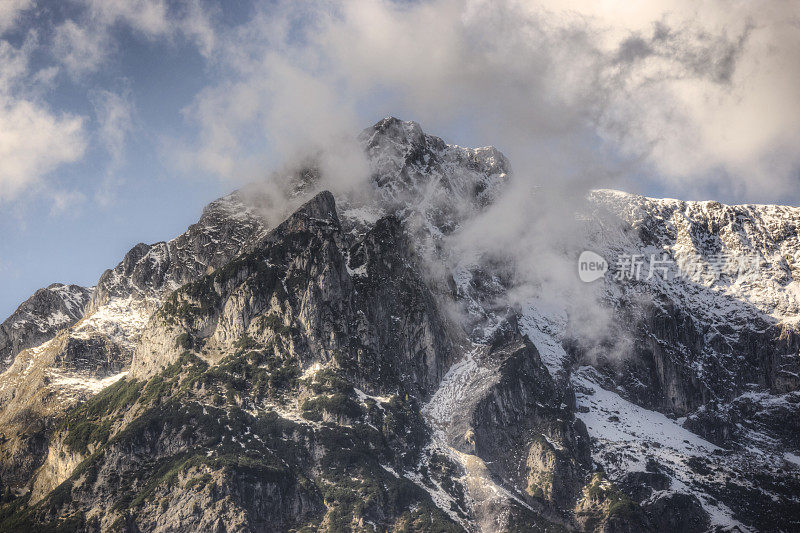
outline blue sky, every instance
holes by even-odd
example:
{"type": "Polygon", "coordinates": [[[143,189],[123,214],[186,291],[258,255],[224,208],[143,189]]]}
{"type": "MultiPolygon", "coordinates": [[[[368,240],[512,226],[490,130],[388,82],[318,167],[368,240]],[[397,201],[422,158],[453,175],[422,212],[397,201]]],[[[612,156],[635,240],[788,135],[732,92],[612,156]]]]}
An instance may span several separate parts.
{"type": "Polygon", "coordinates": [[[799,105],[796,88],[800,82],[798,18],[785,3],[671,2],[614,3],[459,0],[404,1],[374,0],[288,2],[189,0],[6,0],[0,7],[0,276],[0,315],[6,316],[36,289],[55,281],[92,285],[106,268],[113,267],[133,244],[171,239],[197,219],[204,205],[242,184],[266,178],[272,171],[340,135],[352,135],[388,114],[421,122],[425,130],[462,145],[496,145],[508,154],[518,177],[548,189],[579,194],[593,187],[612,186],[651,195],[717,199],[729,202],[798,202],[799,105]]]}
{"type": "MultiPolygon", "coordinates": [[[[168,239],[180,233],[198,217],[203,205],[228,191],[231,185],[207,176],[186,176],[173,170],[160,152],[165,136],[178,136],[190,133],[181,117],[181,110],[208,81],[203,60],[195,47],[180,39],[170,43],[143,38],[121,25],[109,30],[118,50],[95,71],[75,77],[62,67],[41,99],[54,114],[69,113],[85,117],[87,145],[80,159],[61,165],[29,190],[0,204],[0,231],[4,236],[0,245],[0,315],[6,316],[36,289],[53,281],[93,285],[104,269],[114,266],[133,244],[168,239]],[[134,111],[118,164],[102,141],[96,101],[99,97],[96,91],[111,91],[122,96],[134,111]]],[[[42,41],[47,41],[49,33],[71,15],[80,17],[79,6],[52,1],[23,14],[23,20],[8,36],[8,41],[19,47],[30,32],[36,31],[42,41]]],[[[30,59],[30,71],[50,68],[59,63],[47,53],[47,44],[30,59]]]]}

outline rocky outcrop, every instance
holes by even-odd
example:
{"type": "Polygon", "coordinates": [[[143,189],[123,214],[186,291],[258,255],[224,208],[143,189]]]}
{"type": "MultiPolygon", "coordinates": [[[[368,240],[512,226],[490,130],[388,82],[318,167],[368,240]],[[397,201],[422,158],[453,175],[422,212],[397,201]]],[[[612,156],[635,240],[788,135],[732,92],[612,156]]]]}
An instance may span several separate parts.
{"type": "Polygon", "coordinates": [[[260,218],[235,193],[208,205],[198,223],[171,242],[135,246],[117,267],[104,273],[94,290],[71,286],[54,285],[35,294],[0,329],[0,346],[13,351],[14,357],[0,378],[0,432],[6,436],[0,441],[0,476],[7,489],[22,492],[30,491],[33,471],[45,460],[47,439],[63,413],[121,377],[130,365],[133,350],[151,313],[157,309],[164,295],[190,280],[227,263],[253,240],[263,236],[264,228],[260,218]]]}
{"type": "Polygon", "coordinates": [[[568,507],[575,499],[578,487],[580,487],[586,465],[576,464],[569,451],[564,451],[548,441],[546,437],[543,435],[533,440],[529,447],[525,466],[527,471],[527,485],[524,492],[535,498],[539,498],[551,503],[560,508],[568,507]]]}
{"type": "MultiPolygon", "coordinates": [[[[680,416],[688,414],[713,401],[730,401],[744,391],[754,387],[778,393],[794,390],[794,368],[797,350],[796,337],[764,317],[754,316],[739,328],[705,322],[704,318],[663,295],[656,294],[657,303],[641,304],[641,296],[637,294],[631,301],[623,300],[625,310],[618,323],[634,326],[620,331],[620,336],[632,337],[629,351],[621,354],[627,365],[620,378],[624,382],[639,386],[628,386],[627,390],[637,402],[648,407],[680,416]],[[634,315],[638,318],[626,318],[634,315]]],[[[610,373],[617,374],[620,369],[617,360],[608,362],[616,367],[610,373]]]]}
{"type": "Polygon", "coordinates": [[[491,471],[514,486],[523,488],[525,494],[535,501],[545,501],[555,509],[569,508],[575,501],[582,485],[582,480],[591,467],[588,436],[581,422],[575,419],[573,392],[569,389],[557,389],[549,373],[542,363],[536,349],[528,340],[512,334],[498,336],[489,356],[501,361],[498,370],[499,380],[475,407],[473,418],[475,453],[487,462],[491,471]]]}
{"type": "Polygon", "coordinates": [[[587,531],[604,532],[639,532],[643,531],[666,532],[680,531],[689,533],[700,533],[709,530],[710,521],[708,514],[695,496],[678,492],[668,491],[661,492],[640,504],[632,500],[614,484],[605,479],[597,473],[583,489],[581,498],[576,507],[576,517],[581,528],[587,531]]]}
{"type": "Polygon", "coordinates": [[[291,351],[305,358],[301,363],[308,365],[312,356],[327,361],[333,359],[334,353],[345,345],[344,320],[351,284],[342,254],[337,244],[340,229],[332,196],[328,193],[321,193],[302,207],[255,246],[253,251],[238,258],[221,269],[173,293],[148,325],[131,365],[131,375],[140,378],[150,377],[175,360],[185,349],[184,342],[179,342],[181,336],[203,346],[201,353],[212,360],[232,351],[235,344],[246,336],[266,343],[279,331],[297,330],[300,335],[285,335],[291,351]]]}
{"type": "Polygon", "coordinates": [[[710,523],[708,514],[703,508],[697,497],[687,494],[672,492],[662,494],[647,502],[643,507],[646,519],[654,531],[680,531],[690,533],[700,533],[708,530],[710,523]]]}
{"type": "Polygon", "coordinates": [[[582,489],[581,496],[575,508],[575,516],[577,524],[583,531],[632,533],[643,531],[661,531],[653,528],[647,522],[643,512],[639,506],[628,498],[614,483],[610,482],[600,473],[595,473],[582,489]]]}
{"type": "Polygon", "coordinates": [[[354,290],[358,296],[355,303],[356,315],[366,317],[362,324],[368,335],[351,336],[351,339],[366,339],[364,343],[351,341],[349,348],[352,355],[352,373],[362,376],[364,387],[373,388],[376,381],[384,388],[391,388],[393,383],[401,381],[417,396],[425,398],[435,390],[454,358],[461,333],[437,301],[428,284],[413,248],[398,219],[391,216],[378,221],[372,230],[349,250],[347,267],[352,276],[354,290]]]}

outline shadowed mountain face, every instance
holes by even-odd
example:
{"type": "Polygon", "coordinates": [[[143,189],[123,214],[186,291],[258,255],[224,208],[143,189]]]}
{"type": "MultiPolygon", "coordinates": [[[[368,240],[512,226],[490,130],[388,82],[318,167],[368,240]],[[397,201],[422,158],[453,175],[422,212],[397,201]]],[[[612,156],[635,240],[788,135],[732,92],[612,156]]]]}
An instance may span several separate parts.
{"type": "Polygon", "coordinates": [[[506,159],[494,148],[468,149],[449,145],[408,122],[386,118],[359,136],[372,168],[368,201],[314,190],[313,169],[299,172],[293,212],[277,225],[263,209],[265,193],[236,193],[208,205],[199,222],[173,241],[135,247],[91,289],[55,285],[38,292],[0,327],[0,354],[8,360],[0,377],[0,530],[131,531],[620,531],[793,530],[799,526],[800,444],[797,439],[795,254],[799,254],[796,209],[770,206],[727,206],[647,199],[610,191],[593,192],[586,207],[587,236],[606,259],[635,254],[699,258],[700,271],[678,278],[608,276],[598,289],[600,306],[613,320],[603,334],[587,336],[569,311],[509,297],[514,290],[511,259],[498,257],[450,271],[447,240],[501,195],[510,173],[506,159]],[[760,255],[765,262],[757,272],[709,272],[712,258],[732,253],[760,255]]]}

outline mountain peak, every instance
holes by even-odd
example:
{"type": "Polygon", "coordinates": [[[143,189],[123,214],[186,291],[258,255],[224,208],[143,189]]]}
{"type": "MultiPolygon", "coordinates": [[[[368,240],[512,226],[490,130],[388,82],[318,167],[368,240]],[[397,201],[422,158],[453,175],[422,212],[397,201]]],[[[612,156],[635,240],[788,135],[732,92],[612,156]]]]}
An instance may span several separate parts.
{"type": "Polygon", "coordinates": [[[619,272],[618,258],[641,258],[643,277],[605,275],[597,304],[607,326],[601,333],[574,326],[585,316],[570,294],[545,304],[515,281],[513,258],[495,257],[454,264],[448,238],[499,196],[508,181],[509,164],[497,148],[462,148],[425,133],[419,123],[387,117],[362,132],[360,139],[370,166],[369,194],[333,196],[313,162],[296,170],[304,187],[288,191],[255,185],[211,202],[187,232],[167,242],[136,246],[91,289],[56,284],[40,291],[0,328],[0,356],[17,354],[0,379],[0,492],[5,500],[29,492],[31,499],[0,503],[0,531],[30,520],[29,529],[78,517],[89,531],[112,529],[124,521],[131,530],[210,529],[221,523],[248,530],[344,529],[369,522],[375,530],[497,531],[510,529],[684,531],[718,529],[795,530],[800,522],[795,499],[800,482],[796,407],[800,401],[800,307],[795,279],[800,279],[800,209],[775,206],[726,206],[716,203],[650,199],[611,190],[591,194],[585,238],[619,272]],[[687,257],[701,268],[692,278],[646,267],[687,257]],[[723,270],[727,256],[759,255],[759,268],[739,274],[723,270]]]}
{"type": "Polygon", "coordinates": [[[373,126],[362,131],[359,138],[368,150],[384,146],[388,144],[398,147],[406,147],[416,151],[422,149],[429,144],[437,149],[442,149],[447,146],[442,139],[425,133],[418,122],[406,121],[393,117],[386,117],[373,126]]]}
{"type": "Polygon", "coordinates": [[[377,134],[390,137],[406,144],[417,144],[424,141],[425,135],[419,123],[412,121],[406,121],[393,117],[386,117],[374,125],[371,129],[377,134]]]}
{"type": "Polygon", "coordinates": [[[92,293],[91,289],[78,286],[55,283],[37,291],[30,298],[20,305],[10,317],[0,325],[0,370],[4,370],[13,361],[13,357],[22,350],[38,345],[53,336],[59,330],[75,323],[82,315],[92,293]]]}

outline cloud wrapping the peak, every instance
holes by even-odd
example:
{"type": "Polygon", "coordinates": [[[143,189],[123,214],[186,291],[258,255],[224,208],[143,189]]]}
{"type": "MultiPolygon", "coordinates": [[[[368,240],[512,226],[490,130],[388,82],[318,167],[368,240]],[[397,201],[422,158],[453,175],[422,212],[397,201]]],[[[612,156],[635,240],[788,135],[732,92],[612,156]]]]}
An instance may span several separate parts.
{"type": "MultiPolygon", "coordinates": [[[[19,116],[64,140],[46,155],[34,147],[41,144],[33,133],[27,156],[6,140],[6,153],[19,153],[17,162],[0,169],[6,197],[17,194],[63,163],[80,159],[89,129],[109,131],[102,123],[48,106],[46,93],[65,71],[74,84],[85,84],[93,95],[110,89],[90,84],[120,50],[120,31],[151,46],[168,47],[179,41],[195,46],[210,81],[185,107],[183,114],[196,135],[172,139],[173,156],[183,168],[241,182],[260,177],[284,163],[356,134],[361,128],[389,113],[416,120],[433,133],[468,129],[507,153],[519,178],[533,188],[577,193],[599,185],[731,201],[800,201],[796,186],[800,164],[800,101],[796,89],[800,82],[800,23],[793,3],[779,0],[642,1],[536,0],[445,0],[255,1],[242,10],[247,16],[229,17],[225,4],[209,0],[70,0],[66,16],[49,28],[31,28],[29,40],[55,61],[49,68],[31,67],[26,58],[34,51],[2,41],[0,81],[6,120],[19,116]]],[[[0,32],[11,30],[37,8],[33,0],[9,0],[0,7],[0,32]]],[[[13,130],[24,137],[22,121],[13,130]]]]}
{"type": "Polygon", "coordinates": [[[690,195],[722,194],[725,200],[751,198],[776,201],[793,192],[800,160],[796,148],[800,139],[800,103],[795,90],[800,80],[800,26],[789,2],[643,2],[437,0],[399,3],[386,0],[355,0],[348,2],[279,2],[277,7],[264,7],[250,22],[232,32],[220,32],[217,64],[231,64],[228,93],[222,83],[199,96],[192,114],[200,127],[201,157],[216,162],[222,175],[236,174],[231,165],[248,146],[238,138],[253,139],[253,133],[282,142],[278,131],[295,130],[303,123],[349,125],[365,114],[377,118],[396,108],[407,110],[430,129],[465,121],[507,152],[517,170],[525,169],[537,186],[613,185],[615,180],[644,191],[654,183],[665,189],[690,195]],[[240,113],[261,121],[237,121],[240,113]]]}
{"type": "MultiPolygon", "coordinates": [[[[800,135],[798,99],[800,32],[789,2],[625,2],[478,0],[435,0],[420,2],[353,0],[349,2],[278,3],[233,32],[219,35],[222,82],[202,93],[187,112],[200,130],[197,155],[206,170],[230,177],[260,177],[253,154],[265,154],[263,147],[278,147],[278,158],[345,132],[364,115],[376,119],[399,108],[434,134],[465,123],[508,155],[515,174],[508,193],[446,243],[454,265],[478,257],[502,257],[514,266],[514,299],[523,303],[533,294],[574,305],[569,311],[581,314],[587,339],[607,330],[609,314],[575,278],[574,259],[585,246],[586,227],[573,217],[590,188],[616,186],[644,193],[656,188],[674,195],[734,200],[797,202],[800,135]]],[[[264,168],[273,168],[275,161],[265,160],[264,168]]]]}

